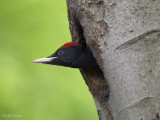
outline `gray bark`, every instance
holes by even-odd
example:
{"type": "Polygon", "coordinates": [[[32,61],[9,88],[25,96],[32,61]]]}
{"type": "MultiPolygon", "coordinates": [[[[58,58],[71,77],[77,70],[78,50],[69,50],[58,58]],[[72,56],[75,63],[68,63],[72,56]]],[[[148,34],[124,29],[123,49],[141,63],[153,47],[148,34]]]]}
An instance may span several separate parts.
{"type": "Polygon", "coordinates": [[[68,12],[68,16],[70,24],[70,29],[73,41],[85,42],[89,46],[98,62],[99,66],[100,66],[103,73],[99,71],[93,70],[81,69],[82,74],[93,96],[97,109],[100,120],[159,120],[160,106],[160,0],[116,0],[67,0],[68,12]],[[110,89],[110,94],[107,93],[108,89],[110,89]]]}

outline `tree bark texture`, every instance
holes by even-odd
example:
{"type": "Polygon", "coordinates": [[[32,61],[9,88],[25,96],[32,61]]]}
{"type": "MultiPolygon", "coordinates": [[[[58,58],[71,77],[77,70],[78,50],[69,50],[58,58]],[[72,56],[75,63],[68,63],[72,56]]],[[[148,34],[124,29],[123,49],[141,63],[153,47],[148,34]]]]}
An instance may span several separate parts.
{"type": "Polygon", "coordinates": [[[100,120],[159,120],[160,106],[160,0],[98,0],[67,0],[68,12],[68,16],[70,25],[70,29],[73,41],[77,41],[81,43],[86,43],[92,51],[102,71],[91,69],[82,69],[80,70],[85,80],[94,99],[97,109],[100,120]]]}

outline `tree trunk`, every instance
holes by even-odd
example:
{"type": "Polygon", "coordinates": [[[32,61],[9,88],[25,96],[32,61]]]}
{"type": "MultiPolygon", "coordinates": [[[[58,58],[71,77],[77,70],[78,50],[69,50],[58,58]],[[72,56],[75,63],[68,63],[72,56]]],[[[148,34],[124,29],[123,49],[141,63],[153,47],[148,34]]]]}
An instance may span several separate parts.
{"type": "Polygon", "coordinates": [[[116,0],[67,0],[68,12],[68,16],[70,25],[70,29],[73,41],[77,41],[81,43],[86,43],[92,51],[102,71],[95,70],[91,69],[81,69],[81,72],[85,80],[94,99],[97,109],[100,120],[159,120],[160,106],[160,0],[116,0]]]}

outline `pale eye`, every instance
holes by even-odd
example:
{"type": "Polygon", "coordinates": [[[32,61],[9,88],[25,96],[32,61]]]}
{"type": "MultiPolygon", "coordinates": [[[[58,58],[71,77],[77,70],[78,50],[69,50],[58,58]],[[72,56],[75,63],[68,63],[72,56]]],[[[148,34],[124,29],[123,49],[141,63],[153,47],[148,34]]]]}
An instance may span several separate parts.
{"type": "Polygon", "coordinates": [[[59,51],[58,54],[59,55],[63,55],[64,52],[63,51],[59,51]]]}

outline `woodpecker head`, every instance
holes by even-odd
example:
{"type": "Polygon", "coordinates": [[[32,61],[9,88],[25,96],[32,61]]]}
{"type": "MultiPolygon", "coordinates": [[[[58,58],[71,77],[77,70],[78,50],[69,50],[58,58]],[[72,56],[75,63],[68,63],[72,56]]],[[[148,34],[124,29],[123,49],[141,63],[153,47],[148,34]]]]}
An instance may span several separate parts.
{"type": "Polygon", "coordinates": [[[89,48],[76,42],[70,42],[68,43],[67,43],[60,47],[55,53],[50,56],[45,58],[41,58],[33,61],[35,63],[42,63],[46,64],[57,65],[69,67],[76,68],[95,68],[99,69],[99,66],[98,66],[97,62],[93,56],[93,55],[89,48]]]}

